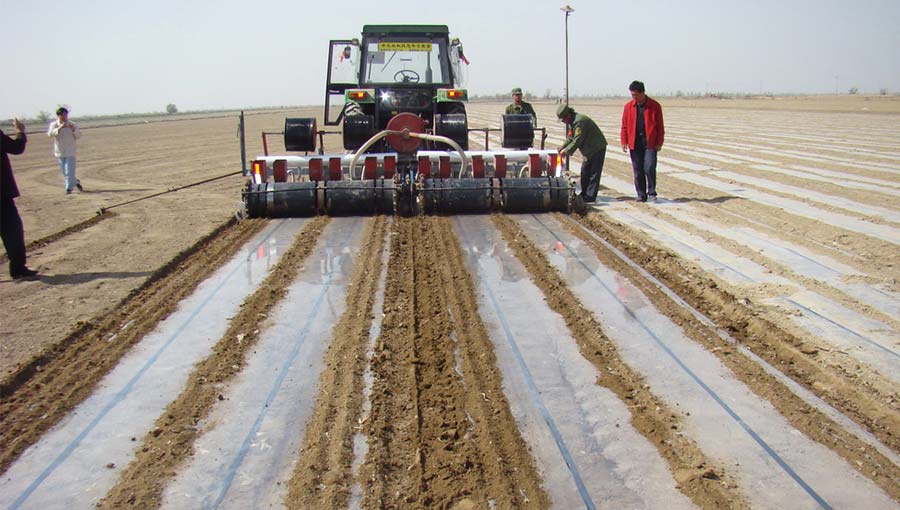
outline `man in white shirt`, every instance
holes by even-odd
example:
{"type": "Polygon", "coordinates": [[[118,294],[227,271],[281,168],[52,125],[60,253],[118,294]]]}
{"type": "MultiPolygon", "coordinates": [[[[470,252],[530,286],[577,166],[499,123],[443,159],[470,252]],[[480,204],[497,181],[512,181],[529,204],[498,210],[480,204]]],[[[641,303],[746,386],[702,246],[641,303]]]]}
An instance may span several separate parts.
{"type": "Polygon", "coordinates": [[[54,139],[54,154],[58,158],[63,176],[65,180],[66,193],[71,194],[74,187],[83,192],[83,188],[76,176],[76,161],[77,139],[81,137],[80,130],[76,124],[68,120],[68,111],[65,107],[61,107],[56,110],[57,120],[50,123],[47,135],[54,139]]]}

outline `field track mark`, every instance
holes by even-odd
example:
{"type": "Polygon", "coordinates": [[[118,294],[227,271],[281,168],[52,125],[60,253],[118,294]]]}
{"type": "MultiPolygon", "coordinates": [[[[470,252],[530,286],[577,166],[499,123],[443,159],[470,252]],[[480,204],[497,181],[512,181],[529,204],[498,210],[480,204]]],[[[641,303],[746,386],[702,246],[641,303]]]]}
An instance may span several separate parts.
{"type": "Polygon", "coordinates": [[[521,437],[506,400],[492,344],[480,317],[473,284],[448,218],[426,217],[396,220],[392,233],[391,261],[385,292],[385,316],[371,365],[375,379],[371,394],[372,410],[365,427],[370,449],[359,475],[364,485],[363,508],[487,508],[492,500],[498,508],[549,508],[549,502],[528,449],[521,437]]]}
{"type": "Polygon", "coordinates": [[[352,483],[353,437],[358,428],[362,407],[362,389],[372,312],[382,268],[384,242],[390,222],[386,217],[380,216],[369,222],[362,236],[366,241],[357,258],[359,263],[349,288],[346,310],[335,325],[318,386],[318,395],[313,413],[306,427],[299,458],[290,481],[286,505],[287,509],[346,509],[352,483]]]}
{"type": "MultiPolygon", "coordinates": [[[[26,253],[35,251],[69,235],[82,231],[102,221],[116,216],[116,214],[111,212],[102,212],[90,218],[70,226],[58,232],[46,236],[28,243],[26,247],[26,253]]],[[[5,252],[0,255],[0,265],[8,261],[8,257],[5,252]]]]}
{"type": "Polygon", "coordinates": [[[601,326],[575,296],[541,251],[512,219],[499,215],[492,218],[517,257],[528,270],[534,283],[542,290],[549,306],[563,317],[572,335],[578,342],[583,355],[594,364],[599,372],[610,377],[598,378],[597,382],[615,394],[632,409],[631,425],[657,447],[679,484],[680,490],[700,508],[709,509],[732,508],[749,508],[749,504],[722,467],[714,466],[697,444],[678,432],[681,428],[681,419],[667,404],[648,389],[643,377],[623,361],[612,341],[603,334],[601,326]]]}
{"type": "Polygon", "coordinates": [[[563,216],[558,216],[570,231],[591,247],[602,262],[624,274],[661,310],[684,329],[689,336],[703,345],[760,397],[770,402],[792,425],[812,439],[836,452],[864,476],[872,480],[894,499],[900,499],[900,468],[870,445],[862,441],[801,399],[756,363],[739,354],[730,344],[723,344],[717,334],[691,316],[684,308],[674,304],[658,287],[638,274],[582,230],[581,225],[607,240],[671,289],[693,307],[712,320],[754,353],[873,434],[881,442],[894,451],[898,452],[898,441],[893,432],[900,427],[896,411],[881,395],[862,395],[858,382],[846,380],[847,373],[835,373],[823,367],[803,351],[808,349],[803,342],[780,330],[713,283],[698,284],[694,275],[680,264],[669,262],[678,259],[630,234],[624,227],[617,227],[602,214],[592,213],[578,222],[563,216]]]}
{"type": "Polygon", "coordinates": [[[183,392],[166,409],[157,420],[154,429],[142,438],[134,459],[123,472],[118,482],[99,503],[100,508],[118,508],[133,507],[145,509],[159,508],[165,486],[185,460],[193,453],[193,445],[200,432],[198,425],[209,413],[220,394],[220,385],[228,383],[240,372],[248,355],[259,340],[260,325],[269,310],[284,297],[287,288],[297,275],[300,266],[315,247],[316,241],[329,221],[327,217],[319,217],[308,222],[291,247],[283,256],[254,294],[245,300],[239,313],[232,318],[228,329],[212,349],[212,353],[195,367],[183,392]],[[243,335],[241,343],[233,340],[239,335],[243,335]]]}
{"type": "Polygon", "coordinates": [[[237,222],[229,220],[158,270],[110,311],[104,311],[93,320],[86,322],[64,339],[21,367],[0,385],[0,472],[4,472],[21,453],[92,393],[97,384],[143,336],[174,311],[181,300],[189,295],[216,269],[229,260],[244,243],[266,224],[260,221],[237,222]]]}

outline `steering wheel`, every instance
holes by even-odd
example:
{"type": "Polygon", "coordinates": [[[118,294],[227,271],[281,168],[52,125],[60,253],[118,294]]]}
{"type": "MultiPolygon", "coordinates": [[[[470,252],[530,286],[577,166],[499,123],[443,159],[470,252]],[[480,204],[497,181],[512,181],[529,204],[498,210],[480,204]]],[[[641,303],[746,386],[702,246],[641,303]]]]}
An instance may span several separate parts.
{"type": "Polygon", "coordinates": [[[395,82],[402,83],[418,83],[420,79],[420,75],[414,70],[405,69],[397,72],[394,76],[395,82]]]}

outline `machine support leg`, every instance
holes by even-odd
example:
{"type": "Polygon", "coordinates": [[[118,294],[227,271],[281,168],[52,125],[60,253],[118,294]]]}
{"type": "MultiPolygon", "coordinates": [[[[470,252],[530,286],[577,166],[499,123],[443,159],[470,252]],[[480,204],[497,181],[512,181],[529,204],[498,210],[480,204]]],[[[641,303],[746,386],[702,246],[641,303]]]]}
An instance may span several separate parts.
{"type": "Polygon", "coordinates": [[[242,174],[245,176],[249,174],[246,162],[245,130],[244,111],[241,111],[239,119],[239,132],[240,144],[241,160],[242,174]]]}

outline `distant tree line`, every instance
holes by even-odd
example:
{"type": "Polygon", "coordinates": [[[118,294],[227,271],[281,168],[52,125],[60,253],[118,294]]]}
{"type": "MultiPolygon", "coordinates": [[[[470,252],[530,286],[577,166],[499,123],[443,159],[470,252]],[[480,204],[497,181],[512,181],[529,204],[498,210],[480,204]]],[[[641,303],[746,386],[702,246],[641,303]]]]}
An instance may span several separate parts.
{"type": "MultiPolygon", "coordinates": [[[[729,92],[725,91],[703,92],[677,90],[673,92],[657,92],[654,97],[680,98],[695,99],[703,98],[722,99],[750,99],[760,97],[784,97],[818,95],[826,95],[828,94],[800,93],[777,93],[769,91],[762,91],[757,93],[747,92],[729,92]]],[[[590,100],[627,98],[628,96],[622,93],[579,93],[570,95],[570,100],[590,100]]],[[[510,101],[510,93],[502,93],[484,94],[474,93],[469,96],[470,101],[510,101]]],[[[563,96],[553,93],[548,88],[539,99],[558,101],[563,96]]],[[[537,100],[538,96],[525,90],[522,98],[527,101],[537,100]]],[[[858,87],[853,87],[847,90],[846,95],[857,95],[861,92],[858,87]]],[[[878,90],[878,95],[887,96],[890,92],[886,87],[878,90]]],[[[900,91],[893,94],[900,95],[900,91]]]]}

